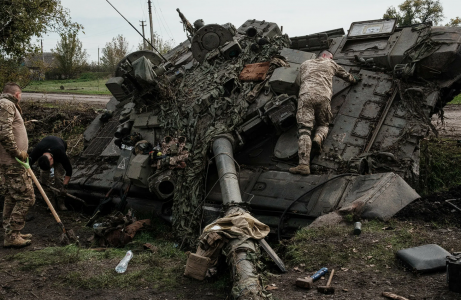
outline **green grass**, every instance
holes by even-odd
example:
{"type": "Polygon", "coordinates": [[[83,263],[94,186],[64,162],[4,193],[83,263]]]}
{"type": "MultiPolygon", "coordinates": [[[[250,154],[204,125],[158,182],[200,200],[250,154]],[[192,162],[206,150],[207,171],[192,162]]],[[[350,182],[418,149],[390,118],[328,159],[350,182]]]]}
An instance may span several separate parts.
{"type": "Polygon", "coordinates": [[[450,102],[447,104],[461,104],[461,94],[457,96],[450,102]]]}
{"type": "Polygon", "coordinates": [[[54,93],[65,93],[88,94],[96,94],[109,95],[110,93],[105,84],[107,82],[107,78],[103,78],[98,80],[90,80],[83,78],[78,79],[62,80],[33,81],[22,91],[27,92],[31,92],[54,93]],[[63,86],[65,88],[63,90],[59,87],[63,86]]]}
{"type": "Polygon", "coordinates": [[[158,236],[158,231],[152,232],[142,231],[136,235],[135,239],[124,248],[109,248],[102,252],[81,248],[74,245],[63,247],[49,247],[41,250],[24,252],[5,257],[6,261],[17,262],[19,270],[39,274],[45,270],[59,266],[63,270],[69,270],[61,273],[62,284],[74,287],[80,287],[88,289],[111,288],[132,288],[149,287],[157,289],[169,289],[175,287],[183,273],[186,260],[186,255],[176,247],[174,243],[158,236]],[[115,267],[128,250],[132,250],[134,255],[125,274],[115,273],[115,267]],[[142,249],[142,245],[147,242],[152,243],[158,250],[154,253],[142,249]]]}
{"type": "Polygon", "coordinates": [[[298,231],[295,236],[287,247],[287,257],[290,264],[295,265],[303,264],[312,270],[316,270],[327,265],[348,268],[365,268],[371,265],[379,269],[384,270],[397,263],[395,259],[395,252],[401,249],[419,245],[428,242],[428,235],[423,231],[418,231],[418,226],[409,223],[397,222],[386,223],[374,220],[363,224],[362,229],[362,234],[359,236],[352,235],[352,224],[349,226],[342,226],[315,228],[309,229],[304,228],[298,231]],[[383,230],[383,227],[390,227],[395,227],[395,230],[383,230]]]}

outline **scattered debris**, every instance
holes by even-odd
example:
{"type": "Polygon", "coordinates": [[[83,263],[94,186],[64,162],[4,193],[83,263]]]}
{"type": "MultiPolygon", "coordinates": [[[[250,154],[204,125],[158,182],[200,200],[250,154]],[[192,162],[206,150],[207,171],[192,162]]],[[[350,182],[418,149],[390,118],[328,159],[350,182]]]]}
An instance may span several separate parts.
{"type": "Polygon", "coordinates": [[[361,228],[362,226],[361,222],[355,222],[354,225],[354,232],[353,230],[354,235],[360,235],[362,230],[361,228]]]}
{"type": "Polygon", "coordinates": [[[406,298],[389,292],[383,292],[382,295],[383,296],[387,298],[393,299],[396,300],[410,300],[406,298]]]}
{"type": "Polygon", "coordinates": [[[461,212],[461,208],[460,208],[454,204],[450,202],[455,201],[460,201],[461,199],[449,199],[444,201],[449,204],[459,211],[461,212]]]}
{"type": "Polygon", "coordinates": [[[323,294],[334,294],[335,290],[335,288],[331,286],[331,282],[334,274],[334,269],[333,269],[330,274],[329,279],[326,286],[321,286],[317,287],[317,291],[323,294]]]}
{"type": "Polygon", "coordinates": [[[132,259],[133,255],[132,251],[130,249],[126,254],[125,256],[116,267],[115,270],[118,273],[124,273],[127,269],[128,264],[131,259],[132,259]]]}
{"type": "Polygon", "coordinates": [[[279,288],[274,284],[270,284],[272,285],[267,285],[265,288],[266,291],[276,290],[279,288]]]}
{"type": "Polygon", "coordinates": [[[328,270],[327,268],[322,268],[314,274],[312,276],[303,278],[297,278],[296,282],[296,286],[301,287],[299,288],[309,289],[313,288],[313,283],[319,279],[325,274],[329,271],[328,270]]]}
{"type": "Polygon", "coordinates": [[[148,219],[138,221],[132,216],[131,209],[126,216],[117,211],[103,219],[100,226],[94,229],[94,238],[97,246],[102,247],[122,247],[131,242],[138,231],[142,228],[150,225],[150,220],[148,219]]]}
{"type": "Polygon", "coordinates": [[[399,258],[407,264],[414,270],[422,272],[440,270],[446,268],[446,257],[450,255],[450,253],[441,247],[435,244],[429,244],[411,248],[400,250],[396,253],[397,257],[399,258]]]}
{"type": "Polygon", "coordinates": [[[257,242],[259,242],[259,244],[266,252],[276,264],[280,270],[281,272],[285,273],[288,271],[287,270],[283,262],[280,258],[272,248],[266,241],[265,239],[261,239],[257,242]]]}
{"type": "Polygon", "coordinates": [[[145,249],[149,249],[152,253],[156,253],[158,250],[159,249],[155,246],[149,243],[147,243],[143,245],[145,249]]]}

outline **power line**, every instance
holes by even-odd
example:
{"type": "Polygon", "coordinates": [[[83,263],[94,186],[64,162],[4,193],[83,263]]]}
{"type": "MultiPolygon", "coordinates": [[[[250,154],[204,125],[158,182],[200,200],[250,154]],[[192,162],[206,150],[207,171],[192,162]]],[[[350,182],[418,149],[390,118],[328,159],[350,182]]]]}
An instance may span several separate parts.
{"type": "Polygon", "coordinates": [[[160,16],[160,13],[157,12],[157,8],[154,2],[153,0],[154,10],[157,16],[159,22],[164,29],[167,36],[168,35],[173,41],[172,35],[169,33],[168,32],[162,19],[160,16]]]}
{"type": "Polygon", "coordinates": [[[159,3],[158,2],[158,6],[161,13],[161,16],[163,19],[169,33],[171,39],[174,40],[173,36],[172,38],[173,35],[168,24],[168,23],[165,18],[163,12],[159,3]]]}

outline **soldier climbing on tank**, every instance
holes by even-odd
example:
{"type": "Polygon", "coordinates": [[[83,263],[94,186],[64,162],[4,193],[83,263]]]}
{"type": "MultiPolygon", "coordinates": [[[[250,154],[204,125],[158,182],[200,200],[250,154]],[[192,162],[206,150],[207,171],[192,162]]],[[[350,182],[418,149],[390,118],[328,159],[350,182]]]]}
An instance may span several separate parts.
{"type": "MultiPolygon", "coordinates": [[[[72,175],[72,166],[66,153],[67,147],[67,143],[59,137],[51,136],[47,136],[40,141],[34,148],[30,156],[30,165],[33,165],[37,161],[40,168],[40,182],[46,186],[52,186],[60,191],[60,193],[55,195],[56,200],[59,210],[67,210],[64,202],[66,193],[67,187],[72,175]],[[53,166],[54,170],[54,185],[50,178],[50,171],[53,166]],[[65,178],[64,175],[64,170],[65,172],[65,178]]],[[[56,203],[50,199],[56,209],[56,203]]]]}
{"type": "Polygon", "coordinates": [[[21,230],[24,228],[26,215],[30,207],[34,205],[35,201],[35,197],[31,178],[28,176],[27,171],[14,159],[17,158],[23,161],[27,160],[28,141],[28,137],[21,114],[22,112],[19,104],[22,94],[21,89],[16,83],[7,83],[4,88],[0,98],[0,179],[5,185],[5,195],[3,211],[3,229],[5,230],[4,243],[4,247],[23,247],[31,244],[31,234],[21,234],[21,230]]]}
{"type": "Polygon", "coordinates": [[[298,100],[297,118],[298,128],[298,147],[299,165],[288,170],[292,173],[306,175],[310,175],[310,157],[311,151],[320,152],[322,144],[328,133],[328,126],[332,116],[330,103],[332,95],[332,80],[333,76],[337,76],[349,82],[354,83],[360,80],[360,76],[349,73],[333,61],[333,55],[328,51],[322,51],[316,59],[308,60],[301,64],[300,69],[300,90],[298,100]],[[311,141],[311,134],[314,127],[314,120],[316,127],[313,141],[311,141]]]}

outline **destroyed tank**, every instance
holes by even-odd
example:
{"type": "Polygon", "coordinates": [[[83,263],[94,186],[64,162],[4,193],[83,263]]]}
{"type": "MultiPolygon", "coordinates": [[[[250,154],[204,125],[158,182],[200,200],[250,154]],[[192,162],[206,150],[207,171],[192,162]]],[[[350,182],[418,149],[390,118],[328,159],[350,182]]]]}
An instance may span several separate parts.
{"type": "Polygon", "coordinates": [[[394,19],[353,22],[347,33],[340,29],[291,38],[275,23],[250,19],[237,28],[230,24],[206,24],[200,19],[192,25],[183,19],[188,39],[163,55],[147,50],[133,52],[119,62],[115,75],[105,84],[113,96],[107,104],[107,111],[98,116],[84,133],[86,148],[75,166],[74,176],[69,187],[74,195],[99,200],[107,196],[115,203],[124,202],[141,212],[152,212],[171,223],[178,236],[197,237],[202,226],[217,218],[226,206],[232,205],[228,194],[237,193],[244,205],[256,218],[284,236],[313,222],[316,218],[334,211],[354,212],[364,218],[388,219],[419,196],[415,190],[419,174],[419,142],[433,130],[430,119],[433,114],[441,112],[444,105],[461,91],[461,28],[439,27],[423,24],[398,28],[394,19]],[[331,104],[333,119],[321,153],[311,158],[312,175],[306,176],[290,174],[287,169],[298,164],[297,124],[296,119],[300,64],[314,58],[323,50],[329,50],[338,64],[363,79],[354,86],[334,77],[331,104]],[[216,161],[225,156],[235,165],[235,171],[224,171],[216,161]],[[226,179],[233,177],[239,183],[231,190],[222,185],[226,179]],[[226,140],[230,148],[226,150],[217,150],[216,140],[226,140]]]}

